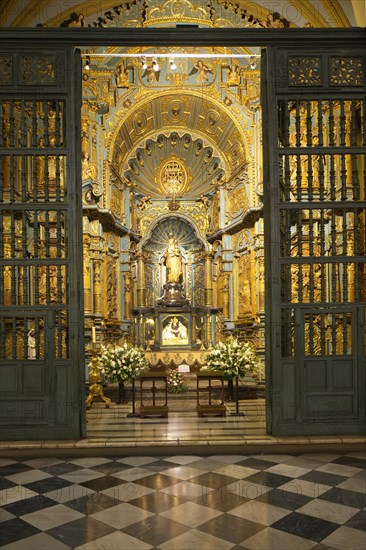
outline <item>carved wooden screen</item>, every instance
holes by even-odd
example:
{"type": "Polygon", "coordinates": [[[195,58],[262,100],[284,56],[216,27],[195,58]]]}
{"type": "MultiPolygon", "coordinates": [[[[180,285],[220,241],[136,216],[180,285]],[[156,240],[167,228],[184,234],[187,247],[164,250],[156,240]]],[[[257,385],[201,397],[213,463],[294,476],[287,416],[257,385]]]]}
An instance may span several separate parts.
{"type": "Polygon", "coordinates": [[[1,418],[3,439],[24,439],[80,437],[81,415],[80,368],[83,325],[80,286],[81,269],[75,269],[81,259],[81,208],[75,160],[80,112],[77,97],[75,53],[71,49],[49,48],[47,52],[31,50],[29,46],[23,51],[1,52],[0,59],[1,101],[0,117],[0,389],[2,400],[1,418]]]}
{"type": "Polygon", "coordinates": [[[269,387],[272,432],[278,434],[363,433],[365,429],[365,366],[364,362],[365,276],[365,60],[362,51],[321,51],[288,51],[269,47],[263,97],[265,106],[265,149],[267,174],[266,223],[267,293],[266,321],[269,328],[267,332],[267,361],[270,367],[269,387]]]}

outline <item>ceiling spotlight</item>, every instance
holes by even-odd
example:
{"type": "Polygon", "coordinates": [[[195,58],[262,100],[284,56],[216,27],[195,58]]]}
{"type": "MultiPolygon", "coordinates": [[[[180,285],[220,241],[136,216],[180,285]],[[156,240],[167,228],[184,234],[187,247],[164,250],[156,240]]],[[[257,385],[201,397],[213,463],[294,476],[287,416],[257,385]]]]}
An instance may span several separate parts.
{"type": "Polygon", "coordinates": [[[152,60],[152,67],[155,72],[158,72],[160,69],[160,67],[155,57],[153,57],[152,60]]]}
{"type": "Polygon", "coordinates": [[[250,63],[250,69],[254,70],[256,67],[256,63],[254,58],[251,58],[250,63]]]}
{"type": "Polygon", "coordinates": [[[170,69],[173,71],[177,69],[175,68],[177,68],[175,63],[174,58],[170,58],[169,61],[170,65],[170,69]]]}
{"type": "Polygon", "coordinates": [[[143,56],[141,60],[142,64],[142,69],[144,70],[148,69],[147,68],[146,58],[144,57],[143,56]]]}
{"type": "Polygon", "coordinates": [[[90,58],[88,55],[86,58],[84,69],[86,70],[90,70],[90,58]]]}

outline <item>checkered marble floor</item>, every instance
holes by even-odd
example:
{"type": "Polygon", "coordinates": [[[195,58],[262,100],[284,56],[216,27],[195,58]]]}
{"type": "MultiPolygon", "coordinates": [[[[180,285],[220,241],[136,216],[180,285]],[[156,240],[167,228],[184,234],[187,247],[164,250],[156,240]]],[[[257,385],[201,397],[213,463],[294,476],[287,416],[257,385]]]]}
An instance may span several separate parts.
{"type": "Polygon", "coordinates": [[[101,549],[110,550],[154,549],[169,550],[214,550],[239,549],[278,550],[335,549],[360,550],[366,548],[366,453],[341,454],[331,453],[312,453],[296,455],[264,454],[258,455],[166,456],[162,457],[142,456],[115,458],[92,457],[60,459],[54,458],[0,459],[0,546],[5,550],[101,549]]]}

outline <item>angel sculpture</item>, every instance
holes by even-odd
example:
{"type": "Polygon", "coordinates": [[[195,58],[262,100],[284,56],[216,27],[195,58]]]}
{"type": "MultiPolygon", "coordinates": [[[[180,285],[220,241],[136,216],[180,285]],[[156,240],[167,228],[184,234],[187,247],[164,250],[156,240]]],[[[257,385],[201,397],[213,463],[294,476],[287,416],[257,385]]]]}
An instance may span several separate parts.
{"type": "Polygon", "coordinates": [[[151,204],[151,197],[149,196],[142,196],[139,201],[138,206],[142,212],[144,210],[151,204]]]}
{"type": "Polygon", "coordinates": [[[206,65],[204,63],[202,60],[198,60],[197,62],[192,69],[189,74],[189,76],[196,74],[196,82],[201,82],[208,81],[208,74],[214,74],[212,70],[206,65]]]}
{"type": "Polygon", "coordinates": [[[142,78],[146,78],[147,82],[151,83],[159,81],[160,77],[160,70],[154,70],[153,66],[147,66],[142,75],[142,78]]]}

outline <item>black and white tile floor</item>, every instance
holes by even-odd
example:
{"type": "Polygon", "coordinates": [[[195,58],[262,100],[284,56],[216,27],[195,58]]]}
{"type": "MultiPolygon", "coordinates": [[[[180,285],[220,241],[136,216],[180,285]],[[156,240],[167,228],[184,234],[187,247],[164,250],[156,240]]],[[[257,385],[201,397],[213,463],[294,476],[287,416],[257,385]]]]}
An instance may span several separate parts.
{"type": "Polygon", "coordinates": [[[14,460],[4,458],[0,460],[1,483],[0,494],[0,546],[5,550],[59,550],[73,548],[89,550],[97,549],[114,550],[148,549],[175,550],[216,550],[237,549],[279,550],[334,549],[360,550],[366,548],[366,453],[318,453],[295,455],[215,455],[203,458],[198,456],[133,457],[113,458],[92,457],[63,459],[41,458],[14,460]]]}

